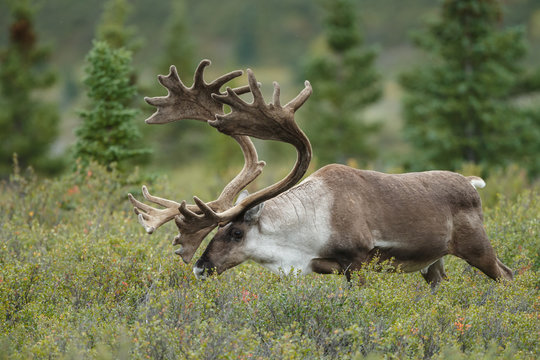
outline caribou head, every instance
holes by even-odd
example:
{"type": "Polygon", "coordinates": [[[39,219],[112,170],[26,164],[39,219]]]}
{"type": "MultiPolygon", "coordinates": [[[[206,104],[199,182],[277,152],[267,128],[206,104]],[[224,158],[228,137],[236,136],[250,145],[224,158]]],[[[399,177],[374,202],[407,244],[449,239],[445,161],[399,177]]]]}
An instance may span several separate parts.
{"type": "Polygon", "coordinates": [[[203,79],[203,70],[210,62],[204,59],[196,70],[193,85],[189,88],[183,84],[173,65],[168,76],[158,79],[170,91],[166,97],[146,98],[148,103],[157,107],[157,112],[145,122],[161,124],[186,119],[201,120],[237,141],[244,155],[245,163],[241,171],[224,189],[218,199],[207,203],[194,196],[192,205],[152,196],[143,185],[143,196],[149,201],[165,207],[159,210],[129,196],[140,222],[149,234],[164,223],[174,219],[180,233],[172,244],[182,246],[176,251],[186,263],[190,261],[203,239],[217,227],[217,232],[194,267],[194,273],[200,279],[212,272],[220,273],[249,259],[277,273],[301,270],[301,274],[341,272],[348,277],[367,262],[389,260],[406,272],[420,271],[428,283],[435,285],[445,277],[442,258],[448,254],[458,256],[494,279],[512,279],[512,271],[497,258],[484,230],[481,203],[476,188],[486,185],[482,179],[445,171],[398,174],[388,174],[357,169],[335,164],[323,167],[299,183],[306,172],[312,155],[310,142],[294,121],[294,115],[312,93],[311,85],[306,80],[304,89],[286,105],[281,106],[279,85],[274,83],[273,102],[266,104],[253,73],[248,69],[248,85],[240,88],[220,90],[226,82],[241,75],[242,71],[228,73],[208,84],[203,79]],[[277,183],[251,194],[242,190],[260,174],[265,163],[259,160],[250,137],[287,142],[296,148],[297,159],[290,173],[277,183]],[[251,91],[254,100],[249,104],[238,96],[251,91]],[[228,105],[231,111],[225,115],[222,105],[228,105]]]}

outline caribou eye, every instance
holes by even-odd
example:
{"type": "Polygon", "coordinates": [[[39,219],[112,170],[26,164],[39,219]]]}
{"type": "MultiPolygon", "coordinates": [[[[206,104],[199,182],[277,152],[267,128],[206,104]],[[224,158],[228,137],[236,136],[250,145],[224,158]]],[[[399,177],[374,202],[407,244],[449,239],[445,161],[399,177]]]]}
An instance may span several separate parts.
{"type": "Polygon", "coordinates": [[[239,229],[233,229],[232,232],[232,237],[236,240],[240,240],[243,236],[243,231],[239,229]]]}

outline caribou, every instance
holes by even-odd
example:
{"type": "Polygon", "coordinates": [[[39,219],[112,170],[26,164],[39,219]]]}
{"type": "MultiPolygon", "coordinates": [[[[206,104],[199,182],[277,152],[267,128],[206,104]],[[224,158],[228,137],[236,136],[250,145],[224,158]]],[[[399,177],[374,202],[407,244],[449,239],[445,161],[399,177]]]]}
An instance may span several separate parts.
{"type": "Polygon", "coordinates": [[[294,114],[309,98],[313,88],[307,80],[299,95],[285,105],[280,104],[280,86],[274,81],[273,101],[269,104],[264,101],[259,84],[251,70],[247,69],[248,85],[242,87],[221,89],[226,83],[244,74],[239,70],[228,73],[209,83],[204,80],[204,70],[211,62],[204,59],[196,69],[192,87],[185,86],[173,65],[168,76],[158,76],[158,81],[169,91],[166,96],[145,98],[146,102],[156,107],[156,112],[145,121],[149,124],[161,124],[188,119],[203,121],[237,141],[244,155],[244,167],[225,187],[216,200],[205,202],[194,195],[192,205],[184,201],[178,202],[151,195],[145,185],[141,190],[145,199],[164,208],[151,206],[128,195],[141,224],[149,235],[164,223],[174,219],[179,231],[172,244],[182,246],[175,251],[188,264],[205,237],[217,227],[217,231],[193,269],[196,278],[203,278],[212,273],[219,274],[248,260],[255,262],[275,273],[287,273],[298,270],[301,274],[318,273],[324,274],[341,273],[351,280],[351,274],[367,263],[387,261],[404,272],[420,271],[425,280],[434,287],[446,277],[442,258],[449,254],[459,257],[491,278],[497,280],[513,278],[512,271],[497,258],[484,229],[481,202],[477,189],[486,186],[482,178],[445,171],[432,171],[398,174],[387,174],[334,164],[323,167],[303,180],[312,156],[311,144],[294,119],[294,114]],[[290,143],[297,151],[297,160],[286,177],[272,185],[251,194],[244,189],[260,175],[265,163],[259,159],[251,137],[290,143]],[[239,96],[251,92],[252,102],[246,101],[239,96]],[[224,104],[231,108],[227,114],[224,110],[224,104]]]}

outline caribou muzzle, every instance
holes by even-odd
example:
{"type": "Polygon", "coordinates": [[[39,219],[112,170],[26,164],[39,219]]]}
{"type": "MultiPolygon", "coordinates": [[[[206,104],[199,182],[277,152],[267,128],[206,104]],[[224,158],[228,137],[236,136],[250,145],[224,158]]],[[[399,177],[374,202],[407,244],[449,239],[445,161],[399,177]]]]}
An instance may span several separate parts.
{"type": "Polygon", "coordinates": [[[203,280],[208,276],[212,274],[216,273],[216,268],[214,264],[210,261],[209,260],[202,257],[196,263],[193,269],[193,271],[197,279],[202,280],[203,280]]]}

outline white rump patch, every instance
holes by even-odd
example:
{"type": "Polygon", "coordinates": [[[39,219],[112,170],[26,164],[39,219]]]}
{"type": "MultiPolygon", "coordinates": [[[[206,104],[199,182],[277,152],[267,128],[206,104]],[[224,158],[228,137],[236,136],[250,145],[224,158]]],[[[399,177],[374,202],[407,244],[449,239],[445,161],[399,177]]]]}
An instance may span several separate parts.
{"type": "Polygon", "coordinates": [[[475,178],[470,179],[470,182],[472,186],[476,189],[480,188],[484,188],[486,185],[486,184],[483,179],[482,179],[478,177],[473,177],[475,178]]]}

